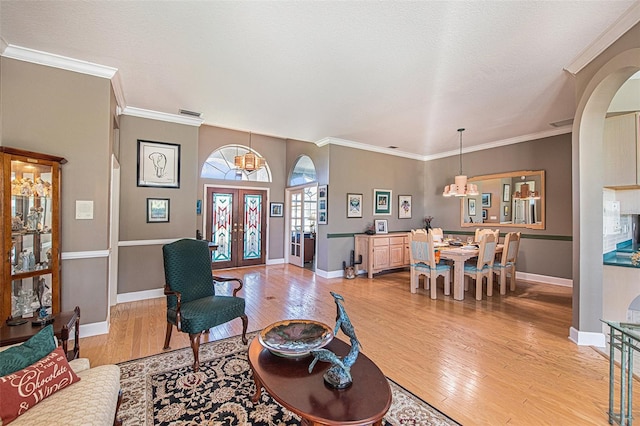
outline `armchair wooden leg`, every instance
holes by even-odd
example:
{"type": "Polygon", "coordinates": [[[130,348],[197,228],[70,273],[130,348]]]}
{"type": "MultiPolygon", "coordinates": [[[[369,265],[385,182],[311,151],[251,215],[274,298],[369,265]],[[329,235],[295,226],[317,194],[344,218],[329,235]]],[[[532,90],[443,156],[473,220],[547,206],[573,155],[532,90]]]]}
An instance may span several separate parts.
{"type": "Polygon", "coordinates": [[[170,340],[172,333],[172,329],[173,325],[171,323],[167,322],[167,328],[166,330],[165,341],[163,349],[165,350],[170,349],[169,343],[170,345],[170,340]]]}
{"type": "Polygon", "coordinates": [[[248,341],[246,337],[246,333],[248,325],[248,318],[246,315],[242,315],[241,318],[243,323],[242,340],[243,344],[247,345],[248,341]]]}
{"type": "Polygon", "coordinates": [[[194,357],[194,361],[193,368],[194,372],[198,372],[199,370],[199,355],[200,337],[201,333],[189,333],[191,347],[193,352],[194,357]]]}

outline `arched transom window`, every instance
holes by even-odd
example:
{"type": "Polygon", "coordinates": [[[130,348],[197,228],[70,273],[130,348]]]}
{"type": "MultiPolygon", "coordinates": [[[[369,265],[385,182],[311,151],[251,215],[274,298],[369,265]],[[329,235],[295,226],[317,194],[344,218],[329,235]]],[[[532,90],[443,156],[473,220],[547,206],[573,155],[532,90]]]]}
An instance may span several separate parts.
{"type": "Polygon", "coordinates": [[[298,159],[294,166],[290,176],[289,185],[292,186],[300,185],[309,183],[317,181],[316,170],[313,162],[311,158],[306,155],[301,155],[298,159]]]}
{"type": "Polygon", "coordinates": [[[234,162],[234,158],[250,152],[254,154],[258,157],[263,158],[258,152],[245,146],[232,144],[224,146],[212,152],[203,165],[201,172],[201,178],[219,179],[226,180],[236,180],[266,182],[272,182],[271,173],[268,165],[265,160],[265,166],[259,169],[253,171],[249,171],[237,168],[234,162]]]}

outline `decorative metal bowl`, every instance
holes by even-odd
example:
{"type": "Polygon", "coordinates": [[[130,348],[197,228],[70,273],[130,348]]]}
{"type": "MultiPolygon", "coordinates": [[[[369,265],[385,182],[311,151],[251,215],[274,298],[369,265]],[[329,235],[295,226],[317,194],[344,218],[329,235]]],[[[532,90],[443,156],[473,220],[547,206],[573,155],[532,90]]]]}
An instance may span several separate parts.
{"type": "Polygon", "coordinates": [[[261,331],[258,337],[261,344],[275,355],[290,358],[300,358],[306,356],[313,350],[319,349],[327,345],[334,337],[332,329],[327,325],[323,323],[311,320],[297,319],[279,321],[270,325],[261,331]]]}

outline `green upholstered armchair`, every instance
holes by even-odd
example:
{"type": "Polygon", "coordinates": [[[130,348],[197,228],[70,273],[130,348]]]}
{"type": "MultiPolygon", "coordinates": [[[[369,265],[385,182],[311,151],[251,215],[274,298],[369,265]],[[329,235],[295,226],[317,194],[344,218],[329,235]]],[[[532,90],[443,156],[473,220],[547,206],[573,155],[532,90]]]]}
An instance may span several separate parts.
{"type": "Polygon", "coordinates": [[[164,267],[166,284],[164,293],[167,298],[167,325],[164,349],[168,349],[173,326],[176,325],[178,330],[189,334],[191,347],[194,355],[193,372],[199,371],[199,357],[200,335],[211,328],[222,324],[236,318],[241,318],[243,323],[242,342],[247,345],[246,331],[248,323],[248,319],[245,313],[245,299],[235,296],[243,285],[241,279],[216,277],[212,275],[210,253],[207,241],[190,239],[182,239],[163,246],[164,267]],[[237,281],[239,285],[233,290],[233,296],[215,295],[214,281],[237,281]]]}

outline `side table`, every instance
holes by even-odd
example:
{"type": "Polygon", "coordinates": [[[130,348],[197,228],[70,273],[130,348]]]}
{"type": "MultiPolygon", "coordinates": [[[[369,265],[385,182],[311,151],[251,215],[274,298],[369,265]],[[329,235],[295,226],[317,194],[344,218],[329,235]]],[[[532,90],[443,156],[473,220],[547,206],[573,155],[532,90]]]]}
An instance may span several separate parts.
{"type": "MultiPolygon", "coordinates": [[[[73,311],[62,312],[54,315],[54,322],[52,323],[54,330],[54,334],[60,342],[68,360],[74,359],[79,357],[79,331],[80,309],[77,305],[73,311]],[[74,345],[71,350],[67,347],[71,329],[74,329],[74,345]]],[[[16,326],[9,326],[4,323],[0,326],[0,346],[12,345],[23,342],[38,333],[43,327],[37,326],[33,326],[29,320],[27,323],[16,326]]]]}

